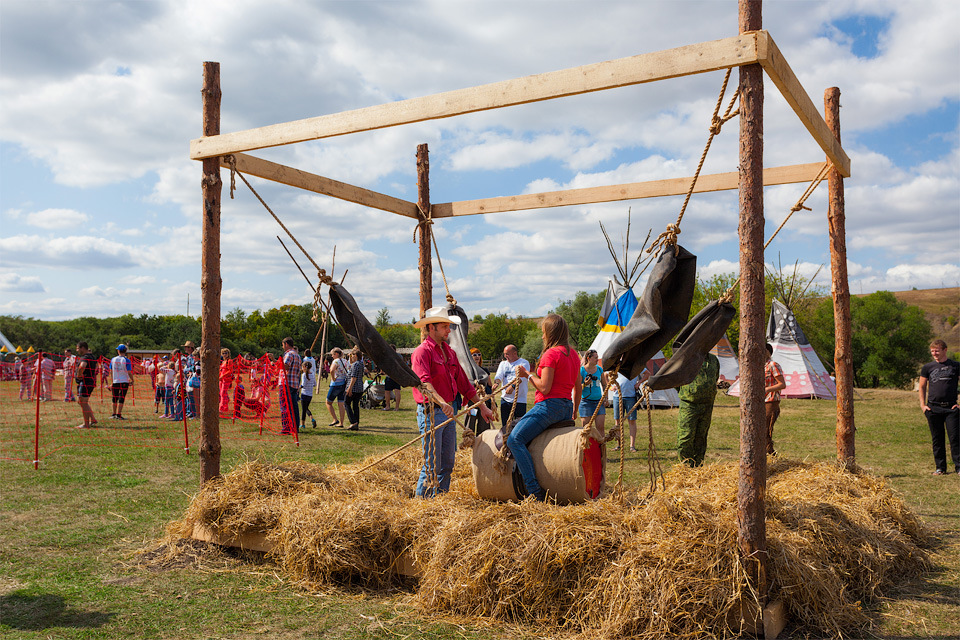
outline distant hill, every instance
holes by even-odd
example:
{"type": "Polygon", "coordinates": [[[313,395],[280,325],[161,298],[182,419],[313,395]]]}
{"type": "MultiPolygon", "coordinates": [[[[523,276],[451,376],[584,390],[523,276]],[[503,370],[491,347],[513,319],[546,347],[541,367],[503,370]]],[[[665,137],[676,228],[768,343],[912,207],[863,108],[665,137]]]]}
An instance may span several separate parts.
{"type": "MultiPolygon", "coordinates": [[[[923,311],[933,330],[934,337],[944,340],[947,344],[949,352],[954,353],[960,351],[960,287],[949,287],[947,288],[916,290],[892,292],[897,299],[910,305],[917,306],[923,311]]],[[[864,297],[865,293],[857,297],[864,297]]]]}

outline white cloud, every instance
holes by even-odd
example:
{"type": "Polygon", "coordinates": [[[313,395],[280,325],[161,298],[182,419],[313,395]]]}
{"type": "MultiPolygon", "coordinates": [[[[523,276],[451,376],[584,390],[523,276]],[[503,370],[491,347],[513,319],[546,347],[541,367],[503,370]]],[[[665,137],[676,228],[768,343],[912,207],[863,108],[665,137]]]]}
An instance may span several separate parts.
{"type": "Polygon", "coordinates": [[[952,287],[960,287],[960,266],[953,264],[901,264],[890,268],[881,273],[861,278],[852,278],[850,285],[851,292],[858,293],[864,292],[868,293],[880,290],[900,291],[915,288],[922,289],[952,287]]]}
{"type": "Polygon", "coordinates": [[[89,236],[46,237],[21,235],[0,239],[5,266],[56,268],[65,267],[78,270],[101,269],[117,269],[135,266],[140,262],[132,249],[125,245],[102,238],[89,236]]]}
{"type": "Polygon", "coordinates": [[[26,215],[26,223],[32,226],[48,229],[61,229],[78,226],[90,220],[90,218],[87,214],[70,209],[47,209],[30,213],[26,215]]]}
{"type": "Polygon", "coordinates": [[[105,298],[121,298],[142,293],[140,288],[136,288],[119,289],[112,287],[108,287],[104,288],[99,286],[92,286],[81,289],[78,293],[82,296],[86,297],[105,298]]]}
{"type": "Polygon", "coordinates": [[[135,275],[131,275],[120,278],[118,282],[122,284],[134,285],[153,284],[157,282],[157,279],[153,276],[135,275]]]}
{"type": "Polygon", "coordinates": [[[39,277],[32,276],[22,276],[12,273],[0,274],[0,291],[7,293],[43,293],[46,291],[39,277]]]}

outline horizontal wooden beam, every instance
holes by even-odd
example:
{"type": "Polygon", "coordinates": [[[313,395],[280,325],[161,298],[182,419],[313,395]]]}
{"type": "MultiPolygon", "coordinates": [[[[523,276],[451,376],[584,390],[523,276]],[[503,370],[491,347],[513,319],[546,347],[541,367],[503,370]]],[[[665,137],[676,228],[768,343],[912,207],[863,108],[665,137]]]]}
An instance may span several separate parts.
{"type": "MultiPolygon", "coordinates": [[[[685,177],[645,182],[490,198],[486,199],[433,204],[431,208],[432,218],[439,218],[577,205],[667,196],[686,195],[693,177],[685,177]]],[[[764,169],[764,186],[810,182],[816,178],[824,163],[813,163],[764,169]]],[[[739,177],[737,171],[700,176],[694,189],[696,193],[738,189],[739,177]]]]}
{"type": "MultiPolygon", "coordinates": [[[[419,218],[417,204],[377,192],[327,178],[245,154],[234,154],[237,170],[245,175],[254,176],[369,207],[401,215],[415,219],[419,218]]],[[[228,162],[221,157],[221,167],[229,168],[228,162]]]]}
{"type": "Polygon", "coordinates": [[[191,140],[190,157],[195,160],[245,151],[331,137],[558,98],[739,66],[759,62],[757,31],[733,37],[530,76],[301,120],[191,140]]]}
{"type": "Polygon", "coordinates": [[[820,112],[816,107],[767,31],[754,32],[758,35],[759,62],[787,102],[839,172],[845,177],[849,177],[851,173],[850,160],[839,142],[830,130],[820,112]]]}

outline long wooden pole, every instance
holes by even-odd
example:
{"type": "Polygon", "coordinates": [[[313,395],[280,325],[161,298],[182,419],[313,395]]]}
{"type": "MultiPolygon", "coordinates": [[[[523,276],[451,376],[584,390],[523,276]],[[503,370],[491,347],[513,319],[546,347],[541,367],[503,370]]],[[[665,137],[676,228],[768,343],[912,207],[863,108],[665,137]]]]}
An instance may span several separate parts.
{"type": "MultiPolygon", "coordinates": [[[[201,371],[200,405],[201,425],[199,452],[201,486],[207,481],[220,475],[221,446],[219,428],[219,365],[221,337],[220,324],[220,305],[222,284],[220,266],[220,225],[222,182],[220,176],[220,158],[214,157],[203,160],[202,194],[203,200],[202,231],[202,271],[201,278],[202,310],[201,314],[202,331],[200,355],[201,371]]],[[[215,62],[203,62],[202,112],[204,136],[215,136],[220,134],[220,109],[221,105],[220,64],[215,62]]]]}
{"type": "MultiPolygon", "coordinates": [[[[431,225],[427,222],[430,209],[428,144],[418,144],[416,156],[417,170],[418,205],[421,221],[418,226],[419,232],[419,259],[418,263],[420,276],[420,318],[432,305],[432,288],[431,225]]],[[[425,329],[421,329],[421,338],[425,337],[425,329]]]]}
{"type": "MultiPolygon", "coordinates": [[[[766,358],[764,322],[764,232],[763,181],[763,72],[759,63],[739,67],[739,163],[740,312],[740,451],[738,493],[738,542],[748,577],[760,599],[761,606],[765,603],[767,554],[765,518],[766,460],[764,389],[764,366],[766,358]]],[[[739,0],[739,33],[761,29],[761,0],[739,0]]]]}
{"type": "MultiPolygon", "coordinates": [[[[845,237],[845,200],[843,176],[832,166],[828,175],[828,189],[829,199],[828,214],[831,262],[832,290],[835,324],[835,362],[837,413],[836,433],[837,459],[849,466],[855,462],[855,434],[852,367],[850,295],[848,279],[845,237]]],[[[826,90],[824,95],[825,121],[840,144],[840,90],[836,86],[826,90]]]]}

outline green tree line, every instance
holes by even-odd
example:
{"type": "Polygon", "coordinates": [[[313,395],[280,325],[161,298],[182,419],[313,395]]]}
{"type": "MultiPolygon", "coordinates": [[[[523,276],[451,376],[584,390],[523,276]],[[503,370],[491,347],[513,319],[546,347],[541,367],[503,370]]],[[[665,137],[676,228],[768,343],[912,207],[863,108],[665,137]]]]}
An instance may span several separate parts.
{"type": "MultiPolygon", "coordinates": [[[[927,360],[932,330],[921,309],[898,301],[892,293],[880,291],[865,297],[851,299],[853,369],[857,387],[902,387],[916,376],[920,365],[927,360]]],[[[0,316],[0,328],[13,344],[56,353],[85,340],[96,354],[110,354],[120,342],[134,349],[174,349],[188,340],[200,345],[201,329],[199,318],[180,316],[125,315],[111,318],[86,317],[62,321],[46,321],[18,316],[0,316]]],[[[239,308],[228,312],[221,322],[221,343],[235,355],[246,352],[258,357],[266,352],[279,353],[284,336],[291,336],[298,348],[320,350],[322,323],[313,321],[311,305],[288,305],[248,314],[239,308]]],[[[479,348],[486,359],[499,359],[506,344],[515,344],[524,358],[534,362],[542,351],[541,332],[535,320],[499,314],[473,317],[474,330],[469,335],[470,346],[479,348]]],[[[832,300],[801,278],[791,283],[791,289],[803,292],[788,302],[798,322],[828,369],[833,369],[834,323],[832,300]]],[[[591,293],[579,291],[571,299],[559,301],[553,311],[566,319],[573,340],[580,351],[587,349],[599,331],[597,320],[606,291],[591,293]]],[[[387,307],[377,312],[374,324],[385,339],[399,348],[417,346],[421,333],[410,322],[394,323],[387,307]]],[[[736,274],[722,274],[697,281],[690,317],[737,282],[736,274]]],[[[766,313],[785,288],[777,273],[766,275],[766,313]]],[[[330,319],[327,326],[326,349],[351,346],[338,325],[330,319]]],[[[736,352],[739,339],[739,319],[736,315],[727,333],[736,352]]],[[[734,287],[733,304],[737,306],[739,291],[734,287]]],[[[663,350],[670,356],[669,344],[663,350]]]]}

